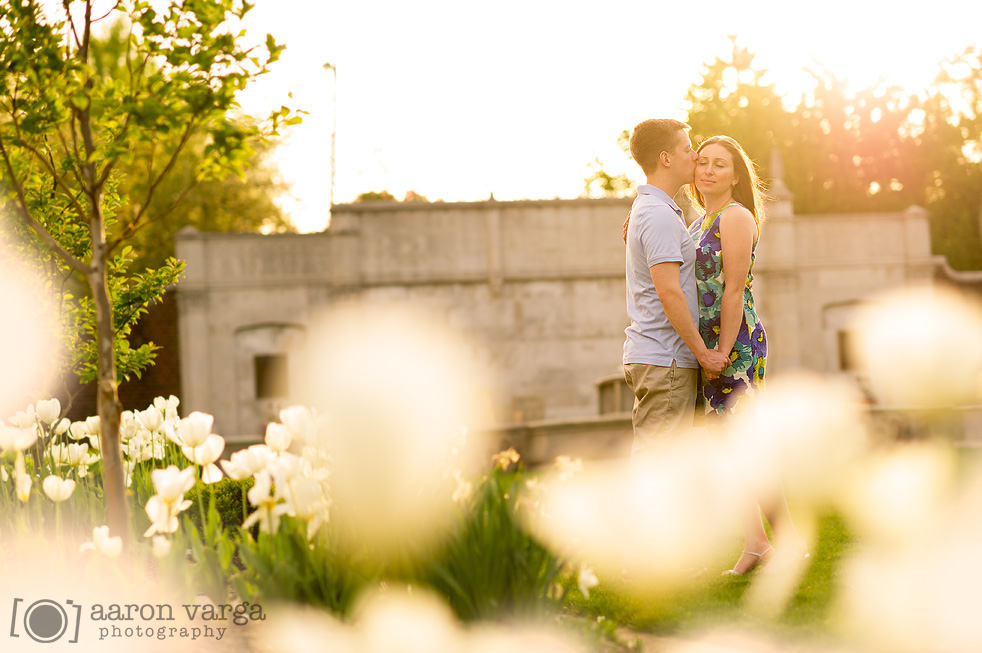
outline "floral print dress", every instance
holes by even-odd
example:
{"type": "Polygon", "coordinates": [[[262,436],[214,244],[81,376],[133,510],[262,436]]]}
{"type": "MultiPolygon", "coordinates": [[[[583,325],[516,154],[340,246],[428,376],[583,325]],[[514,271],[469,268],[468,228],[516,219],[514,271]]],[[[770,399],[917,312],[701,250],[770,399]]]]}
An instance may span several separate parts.
{"type": "MultiPolygon", "coordinates": [[[[755,311],[753,294],[748,286],[753,267],[756,245],[755,241],[751,256],[750,270],[746,279],[733,281],[744,285],[744,318],[730,356],[731,363],[718,378],[710,381],[704,380],[703,391],[709,416],[723,417],[732,413],[742,398],[751,397],[763,387],[767,343],[764,329],[755,311]]],[[[697,290],[700,317],[699,324],[700,333],[707,347],[714,348],[718,345],[721,325],[721,303],[725,281],[721,252],[720,219],[725,210],[739,203],[733,202],[717,212],[707,215],[691,224],[689,230],[696,247],[697,257],[696,268],[697,290]]]]}

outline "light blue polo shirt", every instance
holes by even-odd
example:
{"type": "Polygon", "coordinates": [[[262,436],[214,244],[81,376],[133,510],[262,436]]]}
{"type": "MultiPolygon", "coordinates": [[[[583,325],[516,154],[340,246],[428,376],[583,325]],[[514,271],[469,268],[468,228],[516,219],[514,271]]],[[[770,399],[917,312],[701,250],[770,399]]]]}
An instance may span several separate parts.
{"type": "Polygon", "coordinates": [[[694,324],[698,327],[698,312],[695,273],[696,252],[681,210],[667,193],[652,185],[639,185],[631,211],[627,235],[626,259],[627,311],[631,323],[625,331],[626,337],[623,355],[623,364],[638,363],[668,367],[675,361],[678,367],[699,368],[695,357],[668,320],[651,278],[650,267],[663,262],[680,262],[680,281],[694,324]]]}

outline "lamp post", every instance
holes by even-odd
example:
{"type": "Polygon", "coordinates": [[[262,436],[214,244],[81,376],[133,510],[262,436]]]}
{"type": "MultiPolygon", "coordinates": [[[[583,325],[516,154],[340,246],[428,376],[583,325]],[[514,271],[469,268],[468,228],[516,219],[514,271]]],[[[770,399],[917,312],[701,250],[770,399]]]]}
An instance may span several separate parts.
{"type": "Polygon", "coordinates": [[[336,135],[337,113],[337,71],[336,66],[330,63],[324,63],[323,68],[332,72],[333,76],[333,85],[332,114],[333,120],[331,138],[331,143],[330,164],[331,168],[330,177],[330,212],[333,214],[335,182],[335,147],[336,135]]]}

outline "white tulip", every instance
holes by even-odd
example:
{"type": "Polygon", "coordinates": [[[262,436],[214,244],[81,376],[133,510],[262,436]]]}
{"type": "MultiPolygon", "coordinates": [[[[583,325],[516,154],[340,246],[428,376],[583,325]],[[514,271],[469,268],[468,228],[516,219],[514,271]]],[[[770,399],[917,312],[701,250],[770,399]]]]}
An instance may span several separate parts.
{"type": "Polygon", "coordinates": [[[248,490],[247,497],[250,503],[254,506],[258,506],[273,501],[271,496],[272,480],[271,474],[265,470],[256,475],[253,487],[248,490]]]}
{"type": "Polygon", "coordinates": [[[10,421],[16,426],[23,429],[32,428],[37,425],[37,417],[34,405],[29,405],[25,411],[18,411],[10,421]]]}
{"type": "Polygon", "coordinates": [[[315,439],[317,426],[317,413],[312,409],[302,406],[291,406],[280,411],[280,420],[284,426],[288,429],[293,439],[303,442],[309,442],[315,439]]]}
{"type": "Polygon", "coordinates": [[[287,427],[282,424],[272,422],[267,425],[265,436],[265,442],[269,449],[275,452],[280,453],[288,450],[292,441],[291,433],[287,427]]]}
{"type": "Polygon", "coordinates": [[[219,467],[216,464],[212,463],[202,467],[202,482],[206,484],[212,484],[220,481],[223,477],[223,473],[219,467]]]}
{"type": "Polygon", "coordinates": [[[284,452],[270,460],[267,467],[277,483],[284,483],[304,473],[304,462],[300,457],[288,452],[284,452]]]}
{"type": "Polygon", "coordinates": [[[32,480],[30,476],[25,473],[21,473],[16,475],[16,493],[18,498],[22,503],[26,503],[29,499],[32,485],[32,480]]]}
{"type": "Polygon", "coordinates": [[[39,421],[44,424],[51,424],[60,417],[61,408],[60,401],[56,398],[52,398],[47,400],[40,400],[35,403],[35,412],[39,421]]]}
{"type": "Polygon", "coordinates": [[[157,533],[165,533],[176,532],[178,525],[177,515],[192,505],[192,501],[184,499],[184,494],[193,487],[195,481],[194,468],[190,467],[180,470],[175,466],[171,465],[165,469],[158,469],[151,472],[151,478],[157,493],[149,498],[145,506],[145,510],[151,521],[151,525],[145,533],[145,537],[149,537],[157,533]]]}
{"type": "Polygon", "coordinates": [[[114,558],[119,557],[122,551],[122,538],[118,536],[112,538],[109,533],[109,527],[105,525],[93,528],[93,541],[83,543],[80,548],[80,552],[94,550],[99,553],[108,557],[114,558]]]}
{"type": "Polygon", "coordinates": [[[69,437],[74,440],[80,440],[89,436],[87,423],[84,421],[78,421],[76,422],[72,422],[69,427],[67,432],[69,437]]]}
{"type": "Polygon", "coordinates": [[[195,464],[204,466],[214,463],[221,455],[225,446],[225,441],[222,436],[215,434],[210,434],[204,442],[197,446],[186,446],[182,447],[182,451],[189,460],[195,464]]]}
{"type": "Polygon", "coordinates": [[[233,453],[228,461],[222,460],[221,464],[228,476],[233,479],[239,480],[253,476],[266,468],[274,453],[265,445],[253,445],[245,449],[233,453]]]}
{"type": "Polygon", "coordinates": [[[589,599],[589,591],[590,589],[599,585],[599,581],[593,570],[584,563],[581,564],[577,579],[578,587],[584,598],[589,599]]]}
{"type": "Polygon", "coordinates": [[[169,398],[165,399],[162,397],[156,397],[153,403],[153,407],[169,418],[176,415],[176,411],[179,405],[180,401],[176,396],[170,394],[169,398]]]}
{"type": "Polygon", "coordinates": [[[171,541],[167,538],[161,535],[154,535],[152,541],[152,552],[153,556],[159,559],[166,558],[171,549],[171,541]]]}
{"type": "Polygon", "coordinates": [[[18,452],[15,462],[15,486],[17,497],[22,503],[26,503],[29,499],[32,484],[32,480],[25,470],[25,460],[22,452],[18,452]]]}
{"type": "Polygon", "coordinates": [[[137,413],[136,417],[145,429],[151,432],[157,432],[162,428],[164,421],[163,415],[159,409],[154,406],[150,406],[145,410],[137,413]]]}
{"type": "Polygon", "coordinates": [[[42,487],[45,493],[51,500],[57,503],[67,500],[72,494],[76,486],[75,480],[65,479],[55,475],[49,475],[43,480],[42,487]]]}
{"type": "Polygon", "coordinates": [[[132,481],[132,475],[136,465],[138,461],[131,459],[123,461],[123,465],[125,484],[127,488],[131,487],[132,481]]]}
{"type": "Polygon", "coordinates": [[[2,425],[0,425],[0,449],[7,451],[22,451],[34,445],[38,438],[36,429],[33,425],[27,429],[2,425]]]}
{"type": "Polygon", "coordinates": [[[191,501],[183,501],[178,504],[170,504],[166,501],[158,494],[150,497],[145,506],[145,510],[151,521],[151,525],[144,534],[145,537],[149,537],[157,533],[172,533],[177,531],[179,523],[177,516],[181,510],[176,510],[177,507],[187,504],[183,509],[191,505],[191,501]]]}
{"type": "Polygon", "coordinates": [[[137,421],[132,411],[124,411],[120,417],[120,440],[126,442],[137,434],[140,428],[140,424],[137,421]]]}
{"type": "Polygon", "coordinates": [[[307,522],[307,534],[308,540],[313,538],[317,531],[327,520],[327,501],[321,484],[311,478],[302,476],[293,480],[289,485],[290,498],[289,502],[293,515],[307,522]]]}
{"type": "Polygon", "coordinates": [[[71,425],[71,421],[66,418],[62,418],[55,423],[53,427],[53,431],[54,435],[59,436],[65,433],[69,429],[71,425]]]}
{"type": "Polygon", "coordinates": [[[180,420],[177,435],[182,446],[193,447],[197,447],[203,444],[211,434],[214,418],[212,415],[197,411],[193,411],[188,417],[180,420]]]}
{"type": "Polygon", "coordinates": [[[261,530],[268,533],[274,533],[278,530],[281,516],[292,512],[292,507],[284,503],[278,503],[278,498],[271,494],[272,479],[269,471],[264,470],[255,475],[255,484],[249,491],[247,495],[251,504],[258,507],[242,524],[242,529],[248,529],[258,522],[261,530]]]}
{"type": "Polygon", "coordinates": [[[194,468],[190,467],[180,470],[172,464],[165,469],[156,469],[151,472],[151,477],[156,493],[169,503],[175,503],[182,499],[184,494],[193,487],[195,481],[194,468]]]}
{"type": "Polygon", "coordinates": [[[100,417],[96,415],[88,417],[85,421],[86,425],[87,434],[91,436],[99,436],[101,432],[101,424],[100,417]]]}

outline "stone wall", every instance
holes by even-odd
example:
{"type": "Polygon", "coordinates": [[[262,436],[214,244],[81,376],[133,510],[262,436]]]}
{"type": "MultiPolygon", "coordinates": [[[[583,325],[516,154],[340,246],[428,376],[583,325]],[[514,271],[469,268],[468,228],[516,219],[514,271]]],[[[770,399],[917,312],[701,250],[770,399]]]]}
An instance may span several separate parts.
{"type": "MultiPolygon", "coordinates": [[[[283,395],[303,384],[303,366],[310,326],[320,311],[353,299],[380,306],[403,300],[427,309],[442,323],[467,337],[472,359],[484,370],[489,422],[498,426],[591,418],[600,414],[597,383],[619,375],[626,316],[622,224],[631,200],[555,200],[541,201],[454,203],[371,203],[334,206],[331,228],[321,234],[269,236],[180,232],[176,251],[187,263],[187,277],[178,287],[184,410],[205,410],[216,415],[216,429],[224,435],[254,437],[292,397],[262,391],[255,375],[274,363],[286,365],[283,395]]],[[[915,207],[901,213],[795,216],[790,209],[790,194],[772,200],[755,265],[754,290],[770,343],[769,374],[802,368],[830,374],[840,371],[840,344],[853,310],[879,290],[933,279],[941,262],[931,256],[926,212],[915,207]]]]}

